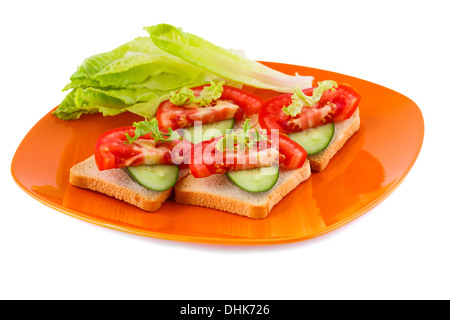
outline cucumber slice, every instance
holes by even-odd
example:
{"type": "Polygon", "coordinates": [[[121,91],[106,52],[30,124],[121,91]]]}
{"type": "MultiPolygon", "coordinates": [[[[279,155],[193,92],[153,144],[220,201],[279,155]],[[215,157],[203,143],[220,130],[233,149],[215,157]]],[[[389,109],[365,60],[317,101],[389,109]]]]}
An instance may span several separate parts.
{"type": "Polygon", "coordinates": [[[193,126],[186,129],[188,133],[185,136],[189,141],[195,144],[200,142],[224,135],[227,133],[227,129],[233,129],[235,119],[233,118],[203,125],[199,128],[193,126]]]}
{"type": "Polygon", "coordinates": [[[144,166],[128,167],[124,168],[124,169],[134,181],[147,188],[156,191],[163,191],[168,189],[175,185],[178,179],[179,171],[179,167],[176,165],[142,165],[144,166]]]}
{"type": "Polygon", "coordinates": [[[306,151],[308,155],[311,155],[319,152],[326,148],[332,140],[334,133],[334,123],[329,123],[318,127],[307,129],[303,131],[299,132],[291,133],[289,135],[290,138],[302,146],[306,151]]]}
{"type": "Polygon", "coordinates": [[[254,193],[262,192],[270,190],[276,183],[278,179],[279,175],[279,166],[272,166],[270,167],[263,167],[245,170],[230,171],[226,173],[226,175],[232,183],[244,190],[254,193]]]}

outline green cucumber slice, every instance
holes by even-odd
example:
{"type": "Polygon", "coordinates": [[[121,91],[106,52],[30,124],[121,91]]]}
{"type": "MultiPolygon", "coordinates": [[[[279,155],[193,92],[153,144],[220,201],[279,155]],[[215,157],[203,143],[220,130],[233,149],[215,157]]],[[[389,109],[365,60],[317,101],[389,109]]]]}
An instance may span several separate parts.
{"type": "Polygon", "coordinates": [[[123,169],[127,172],[132,179],[141,185],[149,189],[156,191],[163,191],[168,189],[175,185],[178,179],[179,171],[179,167],[176,165],[147,165],[132,167],[127,167],[123,169]]]}
{"type": "Polygon", "coordinates": [[[267,191],[271,189],[276,183],[278,179],[279,175],[279,166],[273,166],[269,167],[261,167],[252,169],[244,170],[230,171],[225,174],[231,182],[242,189],[252,193],[257,193],[267,191]]]}
{"type": "Polygon", "coordinates": [[[186,129],[188,133],[184,135],[189,141],[195,144],[200,142],[224,135],[227,133],[227,129],[233,129],[235,119],[233,118],[203,125],[199,128],[193,126],[186,129]]]}
{"type": "Polygon", "coordinates": [[[332,139],[334,134],[334,123],[330,123],[317,127],[304,130],[305,131],[290,133],[288,136],[293,140],[299,144],[304,148],[308,155],[316,154],[324,149],[328,146],[332,139]]]}

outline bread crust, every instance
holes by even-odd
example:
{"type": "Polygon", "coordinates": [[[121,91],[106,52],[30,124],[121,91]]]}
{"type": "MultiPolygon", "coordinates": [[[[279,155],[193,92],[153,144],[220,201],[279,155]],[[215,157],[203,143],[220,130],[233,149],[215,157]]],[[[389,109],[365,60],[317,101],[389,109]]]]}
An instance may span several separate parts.
{"type": "Polygon", "coordinates": [[[262,193],[254,194],[241,189],[228,180],[225,175],[215,175],[205,178],[194,178],[192,175],[187,177],[175,186],[175,201],[182,204],[189,205],[194,205],[216,209],[256,219],[262,219],[267,217],[274,206],[301,183],[309,178],[311,174],[310,166],[308,160],[306,160],[304,166],[300,169],[281,172],[277,184],[270,190],[262,193]],[[214,184],[216,188],[211,188],[214,184]]]}
{"type": "Polygon", "coordinates": [[[134,181],[121,169],[114,169],[103,171],[99,171],[96,165],[94,156],[91,157],[73,166],[70,170],[69,182],[73,185],[82,188],[98,192],[110,196],[128,203],[147,211],[157,211],[162,205],[173,193],[173,188],[160,192],[150,190],[140,185],[134,181]]]}
{"type": "Polygon", "coordinates": [[[335,131],[332,139],[330,143],[327,148],[320,152],[316,154],[308,156],[311,166],[311,170],[317,172],[323,171],[325,169],[329,162],[335,155],[344,145],[353,134],[358,131],[360,127],[359,107],[350,118],[346,120],[339,122],[335,123],[335,131]]]}

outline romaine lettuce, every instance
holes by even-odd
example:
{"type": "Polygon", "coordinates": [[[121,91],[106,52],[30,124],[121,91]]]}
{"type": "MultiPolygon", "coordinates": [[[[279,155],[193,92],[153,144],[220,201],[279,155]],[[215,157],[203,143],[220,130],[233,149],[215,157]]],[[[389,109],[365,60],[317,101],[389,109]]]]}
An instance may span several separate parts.
{"type": "Polygon", "coordinates": [[[200,68],[225,79],[250,86],[284,92],[290,92],[294,86],[303,89],[311,87],[313,78],[309,76],[287,75],[265,66],[258,62],[249,59],[244,56],[233,51],[222,48],[204,39],[167,24],[160,24],[158,25],[144,28],[149,33],[153,43],[161,49],[172,55],[176,56],[200,68]]]}
{"type": "Polygon", "coordinates": [[[135,113],[147,118],[153,117],[159,104],[170,96],[170,93],[181,88],[198,86],[214,81],[226,80],[226,84],[241,84],[280,91],[289,91],[295,86],[302,88],[311,86],[312,77],[289,76],[269,68],[259,63],[248,59],[232,51],[221,48],[203,39],[166,24],[162,24],[151,27],[143,28],[149,32],[149,37],[139,37],[108,52],[97,54],[85,59],[70,78],[70,82],[62,90],[71,90],[53,113],[63,120],[78,119],[82,114],[101,113],[108,115],[114,115],[127,111],[135,113]]]}
{"type": "Polygon", "coordinates": [[[115,115],[127,111],[133,112],[147,118],[154,116],[157,107],[164,97],[166,100],[170,92],[185,86],[195,86],[204,84],[218,78],[190,64],[175,56],[169,55],[155,46],[149,37],[141,37],[127,43],[109,52],[94,55],[84,60],[77,70],[70,78],[71,82],[65,86],[63,90],[72,90],[54,112],[56,116],[64,120],[77,119],[84,113],[95,113],[100,112],[106,115],[115,115]]]}

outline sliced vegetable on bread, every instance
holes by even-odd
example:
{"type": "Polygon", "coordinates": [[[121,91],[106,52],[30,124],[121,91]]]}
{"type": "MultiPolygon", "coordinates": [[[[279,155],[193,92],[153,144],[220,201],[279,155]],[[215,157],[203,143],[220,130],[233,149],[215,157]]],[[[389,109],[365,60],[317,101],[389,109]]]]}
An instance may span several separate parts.
{"type": "Polygon", "coordinates": [[[185,141],[177,132],[170,130],[165,134],[159,129],[157,120],[153,118],[154,119],[133,123],[133,126],[121,127],[110,130],[102,134],[97,141],[95,148],[95,158],[99,170],[105,170],[133,166],[163,164],[176,164],[171,155],[171,151],[179,144],[185,141]]]}
{"type": "Polygon", "coordinates": [[[130,177],[138,183],[147,188],[156,191],[164,191],[169,189],[175,185],[178,179],[179,175],[179,167],[176,165],[164,165],[146,165],[130,167],[125,167],[124,170],[128,173],[130,177]]]}
{"type": "Polygon", "coordinates": [[[358,107],[361,97],[352,87],[329,80],[318,82],[317,86],[312,86],[313,77],[291,76],[278,72],[235,52],[221,48],[201,38],[169,25],[163,24],[145,28],[149,36],[136,39],[112,51],[90,57],[84,61],[65,88],[71,91],[53,114],[61,119],[78,119],[81,115],[100,112],[106,115],[115,115],[127,111],[143,116],[146,120],[110,130],[100,136],[95,147],[95,154],[71,168],[70,183],[79,187],[99,192],[122,200],[148,211],[156,211],[173,193],[178,203],[213,208],[257,219],[265,218],[279,201],[311,175],[311,171],[322,171],[333,157],[359,128],[360,123],[358,107]],[[240,88],[245,86],[285,93],[267,101],[240,88]]]}
{"type": "Polygon", "coordinates": [[[258,167],[253,169],[241,170],[229,171],[225,173],[228,179],[232,182],[237,186],[246,191],[254,193],[264,192],[269,190],[275,185],[278,180],[279,174],[279,168],[276,164],[275,166],[263,167],[258,167]]]}
{"type": "Polygon", "coordinates": [[[213,208],[257,219],[266,218],[273,206],[279,202],[283,197],[297,187],[300,183],[309,178],[311,173],[306,151],[297,143],[284,134],[279,135],[277,131],[269,131],[257,128],[250,128],[249,119],[244,122],[242,130],[233,131],[223,136],[199,143],[192,147],[192,158],[189,166],[191,174],[175,186],[175,200],[180,203],[213,208]]]}
{"type": "Polygon", "coordinates": [[[330,121],[330,123],[312,128],[306,129],[302,131],[290,133],[288,136],[293,140],[301,145],[306,151],[308,155],[312,155],[317,153],[327,148],[331,141],[333,137],[334,133],[334,123],[330,121]]]}
{"type": "Polygon", "coordinates": [[[238,88],[225,85],[223,81],[212,81],[209,85],[205,85],[191,88],[185,87],[177,91],[172,92],[169,99],[161,103],[156,114],[157,119],[161,130],[167,130],[170,128],[174,130],[181,129],[185,129],[183,135],[190,141],[195,143],[225,134],[227,130],[233,129],[234,123],[258,113],[260,107],[264,102],[261,98],[255,95],[238,88]]]}
{"type": "Polygon", "coordinates": [[[225,135],[228,132],[233,129],[236,122],[234,118],[228,119],[216,122],[205,124],[200,125],[196,125],[189,127],[182,132],[183,136],[184,137],[194,144],[217,137],[225,135]]]}
{"type": "Polygon", "coordinates": [[[281,166],[286,169],[296,169],[302,167],[306,159],[306,151],[297,143],[284,134],[279,135],[277,131],[269,131],[262,129],[250,129],[249,122],[251,120],[246,120],[242,130],[235,130],[226,135],[202,142],[192,147],[192,159],[189,163],[190,173],[196,178],[203,178],[215,174],[223,174],[229,171],[245,170],[262,167],[277,166],[281,166]]]}
{"type": "MultiPolygon", "coordinates": [[[[147,188],[136,182],[122,169],[98,170],[95,160],[95,155],[92,156],[76,164],[70,169],[69,182],[74,186],[103,194],[125,202],[147,211],[153,212],[158,210],[162,205],[173,193],[173,187],[164,191],[155,191],[147,188]]],[[[184,178],[188,173],[188,169],[181,169],[179,175],[178,180],[184,178]]]]}
{"type": "Polygon", "coordinates": [[[196,178],[192,175],[189,175],[185,178],[179,181],[175,186],[175,201],[181,204],[198,206],[211,208],[243,216],[254,219],[263,219],[268,217],[273,207],[279,203],[282,199],[310,177],[311,173],[309,161],[307,159],[301,168],[292,170],[283,170],[279,172],[279,176],[274,186],[265,192],[248,192],[238,187],[227,178],[225,174],[216,174],[203,178],[196,178]]]}
{"type": "Polygon", "coordinates": [[[330,80],[318,82],[317,87],[302,90],[294,88],[293,93],[284,94],[268,100],[261,106],[258,118],[261,127],[267,129],[276,129],[283,133],[288,134],[290,138],[302,145],[307,151],[311,165],[312,171],[323,171],[330,160],[345,143],[359,128],[359,112],[358,107],[361,97],[354,89],[347,85],[337,83],[330,80]]]}
{"type": "Polygon", "coordinates": [[[70,173],[70,181],[73,185],[109,195],[125,201],[149,211],[156,211],[166,199],[172,194],[174,185],[188,174],[188,169],[184,163],[183,148],[180,148],[176,156],[172,156],[174,148],[179,147],[185,143],[192,145],[171,129],[166,134],[160,130],[156,118],[134,123],[133,126],[116,128],[108,131],[101,135],[97,141],[95,155],[73,167],[70,173]],[[133,190],[136,192],[133,199],[133,190]]]}

